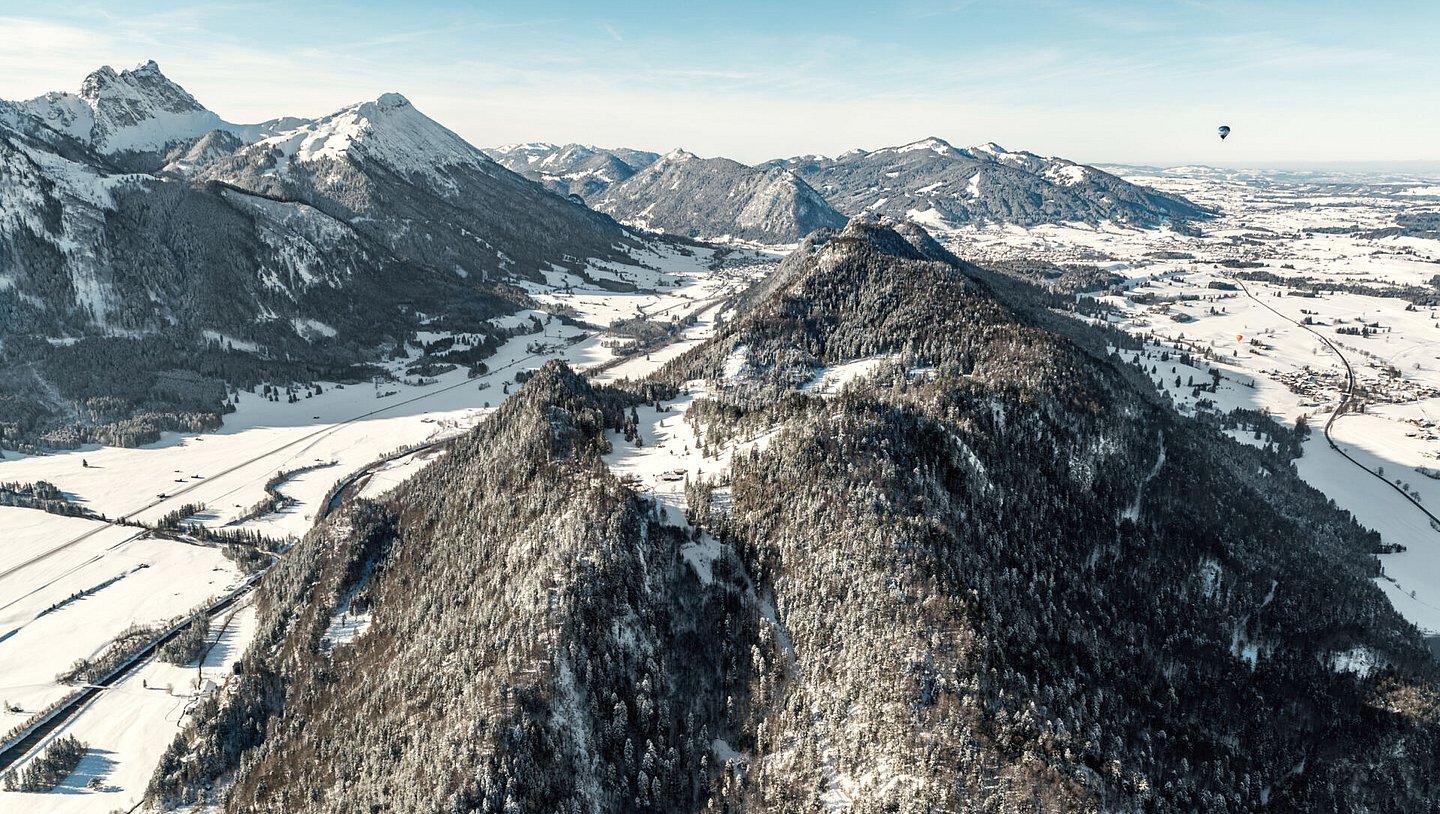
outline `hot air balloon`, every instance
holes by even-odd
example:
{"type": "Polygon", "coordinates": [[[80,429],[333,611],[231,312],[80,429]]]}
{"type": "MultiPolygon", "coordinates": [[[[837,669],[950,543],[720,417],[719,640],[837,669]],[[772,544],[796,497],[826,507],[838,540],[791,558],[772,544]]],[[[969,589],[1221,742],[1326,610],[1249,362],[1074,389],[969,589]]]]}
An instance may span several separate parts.
{"type": "Polygon", "coordinates": [[[1222,141],[1230,134],[1231,128],[1223,125],[1218,128],[1219,135],[1222,141]]]}

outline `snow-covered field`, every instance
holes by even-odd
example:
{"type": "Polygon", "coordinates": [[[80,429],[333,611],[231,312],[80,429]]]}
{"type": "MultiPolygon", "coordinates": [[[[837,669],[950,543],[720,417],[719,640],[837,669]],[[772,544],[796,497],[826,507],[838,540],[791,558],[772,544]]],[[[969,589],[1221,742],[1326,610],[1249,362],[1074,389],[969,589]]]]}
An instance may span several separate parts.
{"type": "MultiPolygon", "coordinates": [[[[0,683],[0,699],[26,712],[3,714],[4,730],[22,722],[30,714],[67,694],[72,687],[57,683],[55,678],[78,658],[96,656],[125,627],[158,623],[185,614],[212,597],[238,586],[241,577],[217,549],[136,535],[141,530],[73,520],[95,527],[95,533],[53,558],[0,579],[0,683]],[[26,582],[44,572],[41,582],[26,582]]],[[[37,533],[52,531],[58,524],[31,523],[7,546],[22,549],[37,541],[37,533]]],[[[50,517],[34,510],[4,508],[0,522],[11,522],[13,512],[50,517]]]]}
{"type": "MultiPolygon", "coordinates": [[[[1121,353],[1150,372],[1182,410],[1261,408],[1290,423],[1304,416],[1315,431],[1298,465],[1301,475],[1405,551],[1381,557],[1387,578],[1378,581],[1399,610],[1423,629],[1440,634],[1440,534],[1419,507],[1439,507],[1440,457],[1440,314],[1430,305],[1412,305],[1396,287],[1426,288],[1440,271],[1440,240],[1354,233],[1391,226],[1395,213],[1430,194],[1422,184],[1332,186],[1275,181],[1262,175],[1197,170],[1132,177],[1224,211],[1197,235],[1110,227],[972,228],[941,235],[959,255],[979,262],[1026,258],[1092,266],[1116,275],[1115,285],[1095,292],[1117,326],[1147,337],[1146,351],[1121,353]],[[1356,379],[1355,402],[1366,409],[1336,419],[1332,436],[1353,462],[1329,447],[1319,431],[1348,392],[1347,361],[1356,379]],[[1236,278],[1248,272],[1269,272],[1274,279],[1236,278]]],[[[727,299],[773,267],[774,257],[738,250],[717,270],[711,251],[663,247],[641,257],[647,268],[593,265],[584,277],[556,271],[530,292],[544,310],[506,318],[508,328],[539,320],[540,331],[515,336],[487,361],[489,373],[471,380],[463,369],[420,380],[405,371],[420,352],[390,363],[394,381],[344,386],[326,383],[292,403],[245,392],[218,433],[168,436],[144,449],[96,448],[0,460],[0,481],[50,481],[93,512],[150,523],[186,504],[205,504],[195,521],[228,528],[265,497],[264,484],[279,472],[311,467],[277,486],[295,504],[241,525],[280,539],[305,533],[334,484],[387,454],[462,433],[513,391],[515,374],[559,357],[603,380],[641,377],[710,335],[727,299]],[[669,341],[650,352],[616,357],[629,338],[606,328],[633,319],[672,326],[669,341]]],[[[6,730],[71,689],[54,678],[77,658],[92,656],[128,626],[172,619],[234,588],[242,576],[215,548],[144,536],[143,529],[0,507],[0,698],[26,712],[0,714],[6,730]]],[[[198,672],[151,661],[101,694],[61,729],[92,744],[80,768],[56,794],[24,796],[24,811],[107,811],[131,807],[197,691],[190,682],[198,672]],[[102,776],[99,791],[84,786],[91,776],[102,776]]],[[[766,443],[763,435],[705,457],[683,412],[707,385],[694,382],[667,410],[638,409],[643,447],[618,437],[607,461],[616,473],[655,496],[673,523],[684,524],[686,479],[720,476],[737,446],[766,443]]],[[[374,498],[406,480],[442,452],[427,448],[375,467],[357,483],[356,493],[374,498]]],[[[242,609],[198,674],[220,685],[253,631],[253,613],[242,609]]],[[[889,360],[868,359],[818,372],[806,390],[830,394],[889,360]]],[[[703,536],[682,553],[705,580],[719,543],[703,536]]],[[[366,618],[341,615],[332,630],[336,646],[364,631],[366,618]]],[[[1244,443],[1264,443],[1239,429],[1231,435],[1244,443]]],[[[0,811],[23,798],[0,794],[0,811]]]]}
{"type": "Polygon", "coordinates": [[[47,743],[60,735],[73,735],[90,747],[75,771],[52,792],[40,794],[4,793],[0,801],[0,811],[34,814],[129,811],[140,802],[153,771],[186,716],[207,694],[226,691],[234,663],[240,658],[255,630],[254,608],[243,605],[213,622],[207,651],[199,662],[180,667],[153,659],[91,701],[67,726],[47,739],[47,743]]]}
{"type": "MultiPolygon", "coordinates": [[[[1148,340],[1145,353],[1124,352],[1165,388],[1182,412],[1204,409],[1264,409],[1288,423],[1304,416],[1314,431],[1297,466],[1302,476],[1392,543],[1407,550],[1381,557],[1386,576],[1378,582],[1402,614],[1430,634],[1440,634],[1440,534],[1421,507],[1440,514],[1440,482],[1419,470],[1440,470],[1440,359],[1440,311],[1428,303],[1440,296],[1440,240],[1380,233],[1434,191],[1434,180],[1397,183],[1279,179],[1259,172],[1185,168],[1149,174],[1126,173],[1126,179],[1184,195],[1224,213],[1194,236],[1170,229],[1157,231],[1073,226],[970,228],[943,235],[953,251],[980,263],[1021,259],[1090,266],[1117,276],[1114,284],[1094,291],[1099,301],[1114,307],[1113,324],[1148,340]],[[1355,463],[1330,448],[1320,431],[1343,400],[1348,386],[1347,361],[1356,379],[1356,401],[1333,424],[1333,439],[1355,463]],[[1216,392],[1194,392],[1193,384],[1209,384],[1212,369],[1222,375],[1216,392]],[[1182,349],[1196,357],[1189,367],[1178,359],[1182,349]]],[[[1240,441],[1258,443],[1245,432],[1231,432],[1240,441]]]]}
{"type": "MultiPolygon", "coordinates": [[[[570,326],[542,311],[506,318],[511,325],[540,320],[541,331],[512,337],[486,364],[490,372],[471,380],[463,368],[422,380],[404,371],[420,354],[389,362],[395,381],[355,385],[320,384],[320,393],[302,389],[296,402],[245,392],[219,432],[195,435],[167,434],[156,444],[134,449],[91,447],[47,455],[7,455],[0,463],[0,482],[50,481],[81,505],[112,520],[123,516],[149,524],[189,503],[206,507],[191,519],[212,528],[250,528],[277,539],[301,535],[312,526],[334,484],[390,453],[462,433],[492,411],[515,387],[515,374],[561,357],[577,368],[598,368],[596,380],[643,376],[711,333],[715,314],[726,300],[773,267],[774,255],[738,250],[716,270],[712,250],[660,247],[638,257],[648,268],[591,266],[586,274],[636,290],[612,292],[573,275],[552,273],[549,285],[531,291],[541,304],[576,321],[570,326]],[[605,331],[614,321],[640,316],[653,321],[680,320],[675,337],[649,355],[616,356],[623,337],[605,331]],[[295,503],[283,511],[238,523],[248,510],[265,498],[264,484],[277,474],[309,467],[276,487],[295,503]]],[[[94,656],[131,624],[154,624],[188,613],[239,586],[242,576],[217,548],[147,536],[144,529],[0,506],[0,698],[23,712],[0,712],[0,731],[7,730],[74,689],[55,678],[77,658],[94,656]]],[[[94,700],[53,735],[74,734],[92,746],[80,769],[52,795],[26,795],[22,810],[81,812],[127,809],[138,801],[157,759],[177,731],[193,690],[168,666],[152,660],[94,700]],[[83,787],[92,775],[104,775],[101,792],[83,787]],[[175,695],[154,688],[174,684],[175,695]]],[[[441,452],[428,448],[377,467],[358,484],[358,494],[374,498],[404,481],[441,452]]],[[[233,659],[244,650],[253,624],[232,625],[221,650],[233,659]]],[[[337,623],[336,640],[359,634],[364,622],[350,617],[337,623]]],[[[0,812],[20,798],[0,793],[0,812]]],[[[438,334],[421,334],[421,342],[445,338],[438,334]]]]}

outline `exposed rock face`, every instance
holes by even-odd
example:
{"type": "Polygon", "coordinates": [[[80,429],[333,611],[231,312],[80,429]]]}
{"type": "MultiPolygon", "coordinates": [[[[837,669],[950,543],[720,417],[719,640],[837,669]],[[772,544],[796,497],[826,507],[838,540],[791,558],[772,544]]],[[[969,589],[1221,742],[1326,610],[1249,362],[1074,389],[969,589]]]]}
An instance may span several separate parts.
{"type": "Polygon", "coordinates": [[[78,94],[53,92],[19,104],[21,109],[58,131],[89,145],[102,154],[155,153],[214,130],[233,127],[205,108],[191,95],[164,75],[153,60],[134,69],[117,72],[106,65],[86,77],[78,94]]]}

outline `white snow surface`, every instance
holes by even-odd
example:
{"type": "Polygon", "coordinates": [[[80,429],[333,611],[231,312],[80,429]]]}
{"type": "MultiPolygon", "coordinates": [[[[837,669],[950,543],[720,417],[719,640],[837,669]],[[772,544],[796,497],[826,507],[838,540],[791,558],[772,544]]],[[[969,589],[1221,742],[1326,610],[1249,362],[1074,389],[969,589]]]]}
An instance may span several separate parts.
{"type": "Polygon", "coordinates": [[[1075,164],[1062,164],[1049,168],[1045,173],[1046,178],[1062,186],[1070,186],[1084,182],[1088,175],[1087,170],[1084,166],[1075,164]]]}
{"type": "Polygon", "coordinates": [[[740,380],[748,362],[748,347],[741,345],[733,349],[727,356],[722,368],[722,375],[725,380],[731,382],[740,380]]]}
{"type": "Polygon", "coordinates": [[[443,168],[459,166],[477,167],[493,162],[489,157],[457,135],[418,111],[405,97],[397,93],[385,93],[375,100],[348,106],[332,114],[260,140],[256,146],[276,150],[282,157],[281,166],[291,160],[303,163],[325,160],[347,162],[352,153],[362,153],[404,173],[421,175],[436,181],[443,187],[451,186],[443,168]]]}
{"type": "Polygon", "coordinates": [[[93,146],[102,153],[111,154],[138,151],[157,151],[175,143],[195,138],[216,129],[243,130],[222,120],[218,115],[206,109],[182,89],[165,79],[154,62],[150,61],[118,73],[106,65],[87,77],[79,94],[52,92],[18,104],[19,108],[44,122],[52,128],[93,146]]]}
{"type": "MultiPolygon", "coordinates": [[[[680,398],[661,406],[663,410],[649,405],[636,408],[639,425],[639,444],[626,441],[619,432],[607,432],[613,450],[602,458],[614,474],[635,489],[652,497],[663,510],[666,522],[689,531],[685,486],[694,479],[721,480],[728,472],[735,453],[765,448],[775,432],[764,432],[754,437],[731,442],[705,456],[694,426],[684,415],[694,401],[707,395],[707,384],[699,379],[686,382],[680,398]]],[[[712,566],[715,559],[724,556],[724,546],[708,533],[702,533],[698,540],[682,545],[681,555],[704,584],[713,582],[712,566]]]]}
{"type": "MultiPolygon", "coordinates": [[[[965,226],[942,235],[960,255],[978,263],[1027,258],[1056,263],[1085,263],[1112,270],[1122,278],[1116,288],[1087,294],[1117,309],[1110,324],[1156,340],[1137,359],[1183,414],[1241,408],[1266,411],[1286,424],[1304,417],[1313,431],[1296,466],[1301,476],[1403,552],[1380,556],[1384,575],[1375,581],[1402,615],[1424,630],[1440,635],[1440,534],[1420,508],[1440,513],[1440,483],[1416,471],[1440,465],[1440,377],[1436,346],[1440,308],[1412,305],[1402,297],[1338,291],[1338,286],[1428,286],[1440,257],[1440,241],[1412,236],[1366,237],[1364,232],[1393,226],[1396,214],[1416,205],[1412,192],[1429,185],[1346,184],[1342,187],[1299,183],[1261,172],[1176,168],[1148,175],[1118,168],[1125,180],[1182,195],[1223,213],[1193,236],[1173,229],[1150,231],[1111,226],[965,226]],[[1363,387],[1372,395],[1364,413],[1346,412],[1331,428],[1336,441],[1360,466],[1329,447],[1319,432],[1345,393],[1345,374],[1339,355],[1298,322],[1306,319],[1346,357],[1363,387]],[[1242,278],[1249,268],[1226,268],[1235,261],[1260,264],[1255,270],[1278,276],[1281,284],[1242,278]],[[1335,284],[1314,294],[1284,281],[1302,277],[1335,284]],[[1382,327],[1366,338],[1337,333],[1363,323],[1382,327]],[[1209,384],[1211,370],[1221,373],[1218,391],[1193,393],[1193,384],[1209,384]],[[1178,350],[1195,355],[1192,366],[1179,363],[1178,350]],[[1337,233],[1315,232],[1316,228],[1339,228],[1337,233]]],[[[1241,443],[1258,444],[1249,430],[1229,433],[1241,443]]]]}
{"type": "Polygon", "coordinates": [[[851,382],[863,378],[888,365],[895,365],[901,362],[901,356],[893,354],[872,356],[827,367],[821,368],[810,382],[801,387],[801,391],[815,395],[830,396],[838,394],[851,382]]]}
{"type": "Polygon", "coordinates": [[[327,324],[311,318],[296,318],[292,320],[292,325],[297,335],[303,338],[312,339],[319,337],[331,338],[337,334],[337,330],[327,324]]]}
{"type": "Polygon", "coordinates": [[[1372,650],[1363,646],[1357,646],[1347,650],[1331,654],[1330,661],[1330,668],[1336,672],[1349,672],[1360,678],[1366,677],[1375,669],[1384,665],[1384,660],[1372,650]]]}
{"type": "Polygon", "coordinates": [[[81,814],[134,810],[140,802],[155,766],[195,706],[211,692],[229,692],[233,665],[239,659],[255,633],[255,613],[247,604],[213,621],[209,648],[200,664],[178,666],[152,660],[98,696],[78,715],[46,739],[41,748],[60,736],[72,735],[88,745],[88,751],[77,768],[51,793],[4,792],[0,797],[0,810],[40,814],[81,814]],[[98,776],[100,789],[87,788],[87,783],[98,776]]]}
{"type": "Polygon", "coordinates": [[[906,218],[924,227],[931,232],[941,233],[952,228],[948,220],[944,218],[940,211],[932,207],[924,209],[909,209],[906,213],[906,218]]]}
{"type": "Polygon", "coordinates": [[[361,612],[354,611],[352,607],[354,598],[369,580],[368,572],[359,583],[351,588],[346,595],[342,597],[331,617],[330,622],[322,638],[323,646],[329,651],[351,643],[370,628],[374,615],[368,610],[361,612]]]}
{"type": "Polygon", "coordinates": [[[970,176],[966,189],[966,193],[973,198],[978,198],[981,192],[980,188],[981,172],[978,170],[970,176]]]}
{"type": "Polygon", "coordinates": [[[239,585],[242,577],[218,549],[141,536],[143,530],[18,508],[0,507],[0,523],[6,543],[0,557],[0,697],[26,710],[25,714],[0,714],[3,732],[72,690],[54,678],[80,657],[91,657],[103,651],[114,638],[131,625],[153,625],[185,614],[204,602],[239,585]]]}
{"type": "MultiPolygon", "coordinates": [[[[279,471],[332,461],[336,464],[290,477],[277,487],[297,504],[239,525],[281,539],[306,533],[334,483],[392,451],[463,434],[504,399],[516,373],[560,357],[578,368],[609,365],[596,380],[644,375],[710,335],[716,311],[757,277],[773,269],[774,256],[736,249],[742,264],[711,271],[712,252],[660,246],[639,252],[649,269],[593,264],[588,274],[633,282],[639,290],[619,293],[587,288],[579,278],[554,272],[548,285],[530,291],[547,308],[564,307],[587,327],[571,327],[554,320],[539,333],[515,336],[486,361],[491,372],[471,380],[463,369],[419,382],[403,372],[416,356],[386,362],[401,382],[341,386],[322,382],[320,393],[302,389],[296,402],[266,400],[257,392],[242,392],[220,431],[206,434],[165,434],[157,444],[131,449],[93,446],[45,455],[7,454],[0,462],[0,481],[50,481],[85,506],[112,518],[127,516],[150,522],[188,502],[206,505],[193,522],[233,529],[239,517],[264,497],[263,484],[279,471]],[[664,347],[625,358],[605,345],[617,339],[603,330],[615,319],[639,314],[658,319],[699,317],[664,347]]],[[[94,655],[128,625],[171,619],[232,590],[242,578],[216,548],[139,536],[140,529],[7,507],[0,509],[0,697],[28,712],[0,715],[6,730],[67,691],[53,678],[78,657],[94,655]]],[[[151,662],[78,714],[66,727],[98,750],[56,794],[27,796],[24,811],[105,812],[134,805],[194,694],[184,681],[196,672],[151,662]],[[76,791],[93,774],[105,774],[105,792],[76,791]],[[175,696],[156,688],[174,683],[175,696]]],[[[389,491],[435,458],[440,450],[426,447],[368,471],[357,487],[367,497],[389,491]]],[[[664,433],[690,431],[678,413],[646,415],[647,451],[663,452],[664,433]]],[[[327,636],[335,647],[363,634],[370,619],[345,608],[333,620],[327,636]]],[[[703,538],[684,553],[700,576],[719,551],[714,539],[703,538]]],[[[225,635],[230,660],[245,648],[250,629],[242,625],[225,635]]],[[[670,520],[683,524],[683,481],[662,483],[679,496],[670,520]]],[[[693,453],[696,471],[725,465],[693,453]]],[[[206,676],[223,685],[228,661],[212,672],[207,661],[206,676]]],[[[431,342],[446,335],[431,331],[419,338],[431,342]]],[[[527,313],[514,323],[530,324],[527,313]]]]}
{"type": "Polygon", "coordinates": [[[951,152],[955,152],[955,148],[941,139],[932,137],[891,149],[894,152],[901,153],[914,151],[927,150],[943,155],[951,152]]]}

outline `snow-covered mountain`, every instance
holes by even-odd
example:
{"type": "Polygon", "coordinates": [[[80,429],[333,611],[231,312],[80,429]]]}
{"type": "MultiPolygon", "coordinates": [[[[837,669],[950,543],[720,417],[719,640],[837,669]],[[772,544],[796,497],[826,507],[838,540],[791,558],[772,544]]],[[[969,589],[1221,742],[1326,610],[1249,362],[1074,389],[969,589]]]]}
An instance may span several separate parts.
{"type": "Polygon", "coordinates": [[[660,157],[658,153],[626,148],[603,148],[577,144],[557,145],[540,142],[510,145],[486,150],[487,154],[506,168],[538,182],[561,195],[575,195],[587,199],[614,184],[630,178],[638,169],[651,163],[660,157]]]}
{"type": "Polygon", "coordinates": [[[420,112],[401,95],[389,92],[372,101],[349,106],[338,112],[267,137],[193,170],[194,180],[218,182],[277,200],[301,201],[344,222],[409,259],[468,278],[494,281],[511,275],[533,279],[552,261],[607,254],[624,233],[611,219],[549,193],[504,168],[446,128],[420,112]]]}
{"type": "Polygon", "coordinates": [[[271,130],[278,122],[244,125],[228,123],[163,74],[153,59],[135,68],[118,72],[105,65],[85,78],[78,93],[52,92],[13,105],[16,109],[38,119],[48,127],[94,149],[98,153],[119,159],[128,166],[142,167],[153,158],[214,131],[226,131],[249,141],[271,130]]]}
{"type": "Polygon", "coordinates": [[[0,106],[0,372],[0,399],[16,397],[35,418],[20,433],[32,436],[73,404],[95,396],[114,396],[136,408],[217,409],[213,395],[178,404],[149,391],[158,365],[192,369],[198,349],[217,336],[254,351],[250,360],[207,365],[255,376],[315,377],[318,370],[342,370],[399,346],[423,323],[486,336],[496,331],[488,321],[528,303],[512,282],[538,280],[552,267],[582,268],[586,257],[621,261],[638,240],[612,219],[566,200],[503,168],[394,93],[313,120],[277,119],[256,128],[228,125],[148,63],[132,71],[97,70],[77,97],[60,93],[0,106]],[[93,364],[123,378],[112,381],[93,364]]]}
{"type": "Polygon", "coordinates": [[[773,244],[794,243],[815,229],[842,225],[846,221],[818,192],[787,169],[775,167],[750,167],[725,158],[703,159],[678,148],[655,161],[629,178],[587,199],[591,206],[618,219],[643,228],[703,239],[734,239],[773,244]]]}
{"type": "MultiPolygon", "coordinates": [[[[497,281],[509,276],[534,278],[552,262],[604,253],[627,236],[612,220],[549,194],[501,167],[452,132],[422,114],[399,94],[386,94],[315,120],[275,119],[264,127],[228,126],[150,64],[118,74],[107,68],[90,75],[80,96],[48,94],[49,106],[29,102],[8,104],[0,123],[6,181],[0,221],[12,246],[23,230],[29,242],[47,244],[72,283],[64,288],[90,295],[85,318],[104,328],[113,312],[124,311],[124,293],[104,294],[110,284],[127,277],[104,267],[115,260],[115,247],[135,236],[134,231],[107,234],[103,227],[132,213],[149,216],[158,200],[183,208],[211,208],[222,202],[256,221],[262,233],[273,224],[280,232],[301,221],[330,220],[323,230],[328,235],[350,235],[357,251],[420,264],[457,280],[497,281]],[[161,174],[117,174],[102,152],[167,147],[161,174]]],[[[13,273],[22,278],[37,261],[35,249],[18,254],[13,273]]],[[[312,266],[336,262],[332,245],[304,261],[312,266]]],[[[316,276],[278,268],[267,276],[308,280],[316,276]]],[[[174,303],[159,296],[155,313],[162,314],[174,303]]],[[[281,264],[296,260],[294,252],[282,252],[281,264]]],[[[59,304],[43,296],[30,300],[51,306],[59,304]]]]}
{"type": "Polygon", "coordinates": [[[491,149],[486,152],[502,164],[562,195],[575,194],[593,207],[639,226],[702,238],[736,238],[766,242],[793,242],[814,228],[842,224],[845,216],[869,212],[917,221],[941,230],[974,223],[1007,223],[1026,226],[1066,222],[1099,223],[1109,221],[1144,227],[1205,217],[1210,213],[1185,199],[1136,185],[1095,167],[1023,151],[1009,151],[993,143],[962,149],[934,137],[909,144],[871,151],[853,150],[835,158],[808,156],[775,160],[753,168],[723,158],[701,160],[679,149],[663,157],[642,151],[534,142],[491,149]],[[798,181],[764,170],[792,171],[798,181]]]}
{"type": "Polygon", "coordinates": [[[361,157],[383,164],[408,176],[420,175],[444,185],[442,169],[452,167],[475,167],[490,163],[488,157],[455,134],[422,114],[401,94],[386,93],[374,100],[348,106],[334,113],[312,121],[298,120],[294,126],[261,139],[244,151],[244,156],[276,161],[267,171],[277,176],[286,173],[292,162],[309,163],[332,161],[343,163],[361,157]]]}
{"type": "Polygon", "coordinates": [[[627,148],[603,148],[574,144],[559,146],[542,141],[489,149],[487,153],[503,165],[562,195],[576,195],[594,208],[641,228],[704,239],[734,239],[774,244],[795,242],[816,228],[841,225],[845,219],[804,182],[787,171],[767,167],[753,168],[724,158],[702,159],[679,148],[665,155],[627,148]]]}
{"type": "Polygon", "coordinates": [[[871,151],[854,150],[835,158],[808,156],[772,161],[769,165],[792,170],[823,194],[837,209],[850,215],[871,212],[912,219],[938,229],[988,221],[1026,226],[1063,222],[1099,223],[1107,220],[1150,228],[1171,221],[1205,217],[1206,211],[1185,199],[1137,186],[1103,171],[1061,158],[1042,157],[1025,151],[1011,152],[993,143],[962,149],[934,137],[904,145],[871,151]]]}
{"type": "Polygon", "coordinates": [[[620,389],[595,385],[553,361],[421,473],[388,495],[344,509],[292,547],[258,587],[257,634],[233,683],[192,717],[149,784],[157,808],[190,805],[224,783],[223,811],[390,812],[582,812],[1155,812],[1433,812],[1440,755],[1439,673],[1416,628],[1394,612],[1376,585],[1375,536],[1296,475],[1289,454],[1233,442],[1215,425],[1178,416],[1146,377],[1107,351],[1115,335],[1054,313],[1031,289],[953,259],[916,229],[860,218],[811,238],[766,280],[768,293],[654,376],[620,389]],[[371,632],[335,644],[320,637],[361,603],[371,632]],[[858,367],[838,398],[806,385],[858,367]],[[1364,653],[1365,669],[1336,669],[1336,653],[1364,653]],[[657,460],[685,491],[665,494],[657,460]]]}

